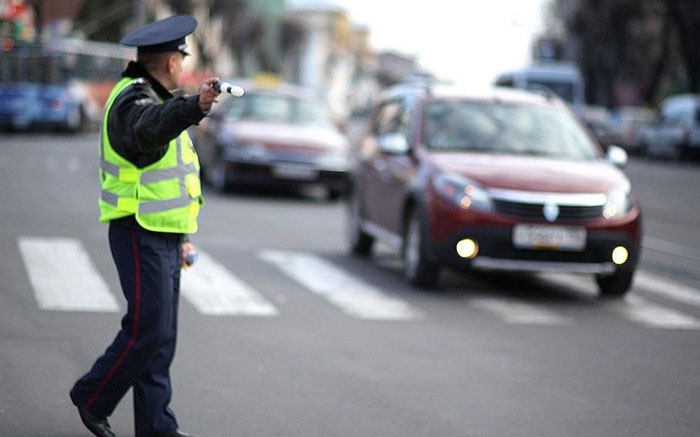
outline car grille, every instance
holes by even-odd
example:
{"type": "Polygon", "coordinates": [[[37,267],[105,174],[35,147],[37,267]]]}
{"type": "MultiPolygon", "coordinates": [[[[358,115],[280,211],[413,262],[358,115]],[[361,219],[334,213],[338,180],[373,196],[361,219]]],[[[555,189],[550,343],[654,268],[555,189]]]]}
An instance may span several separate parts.
{"type": "MultiPolygon", "coordinates": [[[[497,199],[494,202],[496,211],[502,214],[523,219],[544,219],[544,203],[531,203],[519,202],[497,199]]],[[[603,205],[583,206],[558,205],[559,211],[556,221],[581,221],[602,218],[603,205]]]]}
{"type": "Polygon", "coordinates": [[[493,201],[495,212],[522,220],[539,221],[546,220],[552,222],[564,221],[571,222],[578,222],[602,218],[604,206],[608,197],[602,193],[567,193],[535,192],[518,190],[492,189],[489,192],[493,201]]]}

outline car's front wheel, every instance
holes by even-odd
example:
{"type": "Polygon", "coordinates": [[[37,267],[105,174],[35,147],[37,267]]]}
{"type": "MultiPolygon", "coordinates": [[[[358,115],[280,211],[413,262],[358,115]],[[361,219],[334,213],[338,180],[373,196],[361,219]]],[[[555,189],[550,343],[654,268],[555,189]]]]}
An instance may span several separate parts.
{"type": "Polygon", "coordinates": [[[601,274],[596,276],[596,281],[598,285],[601,298],[602,297],[623,297],[629,290],[631,288],[634,272],[633,270],[619,270],[614,273],[605,275],[601,274]]]}
{"type": "Polygon", "coordinates": [[[370,256],[374,242],[374,238],[362,230],[361,222],[360,201],[354,192],[349,199],[347,217],[347,227],[346,231],[351,253],[360,256],[370,256]]]}
{"type": "Polygon", "coordinates": [[[413,209],[409,214],[404,237],[403,247],[404,273],[407,280],[414,286],[430,288],[434,287],[437,283],[440,269],[438,264],[429,259],[426,247],[426,235],[417,210],[413,209]]]}
{"type": "Polygon", "coordinates": [[[676,151],[675,156],[676,160],[684,161],[688,161],[691,157],[690,150],[689,146],[685,143],[681,143],[676,145],[676,151]]]}
{"type": "Polygon", "coordinates": [[[328,187],[326,190],[327,194],[327,198],[330,202],[334,202],[339,200],[342,196],[343,195],[342,191],[336,188],[328,187]]]}

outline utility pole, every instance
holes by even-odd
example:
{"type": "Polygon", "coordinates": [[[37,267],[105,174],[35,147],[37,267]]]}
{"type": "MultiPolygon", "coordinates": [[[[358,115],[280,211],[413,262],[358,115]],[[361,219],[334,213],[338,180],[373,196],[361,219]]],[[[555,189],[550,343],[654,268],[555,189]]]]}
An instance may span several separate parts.
{"type": "Polygon", "coordinates": [[[134,30],[143,26],[147,23],[147,0],[133,0],[133,9],[134,13],[132,25],[134,30]]]}

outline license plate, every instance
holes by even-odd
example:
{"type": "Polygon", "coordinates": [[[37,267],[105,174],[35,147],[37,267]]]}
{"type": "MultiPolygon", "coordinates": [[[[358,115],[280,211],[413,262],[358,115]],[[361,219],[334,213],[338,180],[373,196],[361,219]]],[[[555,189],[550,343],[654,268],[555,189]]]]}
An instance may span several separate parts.
{"type": "Polygon", "coordinates": [[[514,248],[554,250],[581,251],[585,249],[586,241],[586,230],[580,227],[566,226],[534,225],[516,225],[513,230],[512,237],[514,248]]]}
{"type": "Polygon", "coordinates": [[[273,167],[273,173],[275,177],[287,179],[310,180],[317,178],[318,174],[318,170],[307,165],[295,164],[279,164],[273,167]]]}

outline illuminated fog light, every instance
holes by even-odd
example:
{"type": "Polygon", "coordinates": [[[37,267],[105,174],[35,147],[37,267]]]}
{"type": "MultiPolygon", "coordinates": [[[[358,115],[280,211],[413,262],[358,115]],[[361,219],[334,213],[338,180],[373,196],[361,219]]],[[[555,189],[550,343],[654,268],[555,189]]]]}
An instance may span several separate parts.
{"type": "Polygon", "coordinates": [[[629,258],[629,254],[628,250],[624,247],[622,246],[618,246],[613,250],[612,255],[612,261],[617,265],[621,265],[625,263],[628,259],[629,258]]]}
{"type": "Polygon", "coordinates": [[[470,239],[463,239],[458,242],[456,246],[456,250],[459,256],[466,259],[470,259],[475,257],[478,253],[478,244],[474,240],[470,239]]]}
{"type": "Polygon", "coordinates": [[[616,205],[611,205],[606,207],[603,211],[603,215],[606,219],[610,219],[618,215],[618,211],[619,211],[616,205]]]}

